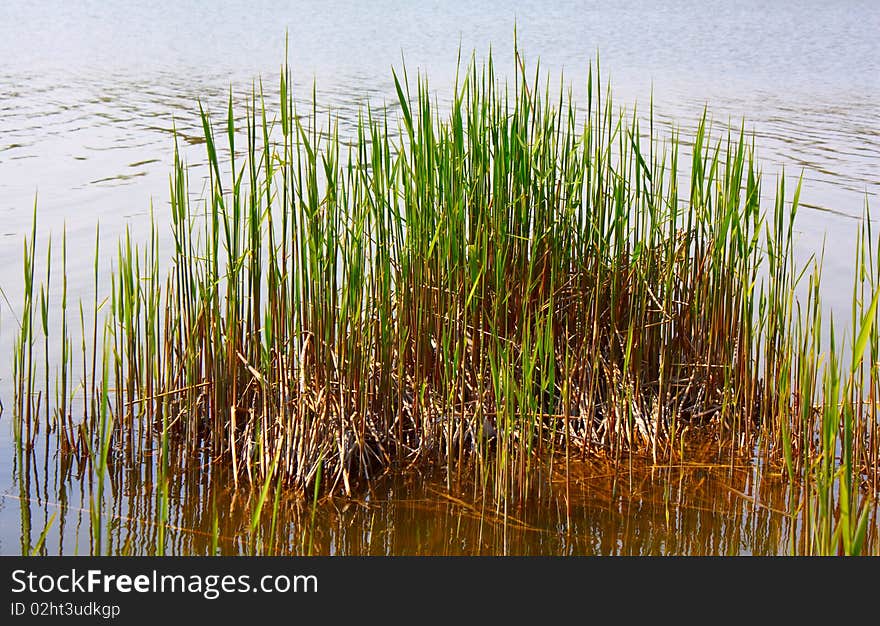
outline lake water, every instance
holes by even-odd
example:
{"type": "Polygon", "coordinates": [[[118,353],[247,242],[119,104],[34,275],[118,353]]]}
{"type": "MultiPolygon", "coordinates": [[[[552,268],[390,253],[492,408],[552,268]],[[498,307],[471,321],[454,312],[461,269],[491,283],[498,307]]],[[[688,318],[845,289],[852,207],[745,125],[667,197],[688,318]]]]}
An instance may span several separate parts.
{"type": "MultiPolygon", "coordinates": [[[[483,57],[491,46],[499,75],[512,72],[514,27],[527,62],[540,62],[552,78],[564,73],[576,96],[584,91],[587,67],[599,54],[603,77],[610,77],[617,104],[647,110],[653,93],[655,117],[661,128],[677,123],[686,137],[706,108],[718,129],[744,124],[754,134],[768,190],[784,165],[787,178],[805,177],[796,243],[805,255],[827,243],[824,272],[829,306],[848,306],[853,237],[865,204],[880,206],[880,5],[872,0],[741,2],[674,0],[663,2],[362,2],[194,1],[4,0],[0,5],[0,266],[0,286],[15,308],[20,303],[22,240],[29,230],[35,198],[38,204],[40,241],[67,228],[72,294],[84,293],[91,270],[95,225],[100,221],[103,250],[112,250],[125,225],[136,234],[148,223],[151,206],[160,224],[166,223],[173,126],[184,136],[184,153],[196,176],[204,173],[197,100],[220,116],[231,85],[235,99],[242,103],[260,76],[271,108],[286,44],[299,95],[308,99],[314,81],[321,105],[339,112],[343,125],[355,121],[359,106],[395,101],[391,67],[425,71],[441,101],[451,93],[459,50],[483,57]]],[[[668,508],[655,508],[669,479],[655,468],[643,476],[644,490],[614,489],[614,498],[586,498],[575,509],[580,539],[559,530],[559,516],[533,518],[521,513],[523,543],[514,543],[496,521],[475,526],[473,489],[431,498],[394,484],[365,504],[349,504],[347,519],[336,502],[320,510],[316,551],[345,553],[374,551],[369,523],[386,533],[377,551],[438,553],[470,551],[541,552],[702,552],[698,534],[690,545],[673,539],[686,529],[668,522],[668,508]],[[621,541],[621,521],[643,520],[638,543],[621,541]],[[332,529],[340,522],[358,528],[344,537],[332,529]],[[541,542],[529,542],[526,527],[540,528],[541,542]],[[644,512],[633,519],[626,507],[644,512]]],[[[9,418],[0,418],[0,553],[21,552],[24,509],[34,517],[31,544],[60,496],[52,476],[15,467],[9,418]],[[46,483],[34,496],[21,490],[24,478],[46,483]]],[[[735,485],[736,515],[706,494],[732,494],[721,486],[695,498],[674,499],[672,522],[717,511],[736,535],[724,552],[785,552],[785,539],[758,545],[741,537],[754,535],[754,519],[775,514],[761,504],[754,481],[742,479],[735,485]]],[[[11,307],[0,301],[0,349],[8,355],[16,323],[11,307]]],[[[0,362],[0,399],[9,405],[11,357],[0,362]]],[[[61,551],[61,535],[47,542],[50,551],[61,551]]],[[[64,532],[70,547],[79,532],[68,527],[64,532]]],[[[69,493],[71,512],[83,503],[69,493]]],[[[583,468],[585,485],[594,470],[583,468]]],[[[181,549],[202,550],[183,541],[181,549]]],[[[713,469],[706,484],[718,482],[713,469]]]]}

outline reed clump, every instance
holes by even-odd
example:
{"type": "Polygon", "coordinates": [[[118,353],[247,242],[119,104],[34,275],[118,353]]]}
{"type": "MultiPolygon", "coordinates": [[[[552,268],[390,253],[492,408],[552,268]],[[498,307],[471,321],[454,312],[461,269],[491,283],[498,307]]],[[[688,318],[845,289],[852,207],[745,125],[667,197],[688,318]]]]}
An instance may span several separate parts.
{"type": "MultiPolygon", "coordinates": [[[[782,178],[773,207],[761,207],[761,178],[752,143],[742,130],[715,137],[705,116],[687,142],[675,131],[664,139],[649,121],[620,112],[591,66],[585,102],[530,72],[517,54],[517,72],[510,86],[497,80],[492,61],[466,66],[447,105],[433,101],[425,78],[394,74],[399,115],[363,109],[353,137],[341,137],[334,116],[298,110],[289,69],[282,70],[278,112],[268,110],[259,91],[252,96],[244,128],[237,128],[231,100],[223,126],[201,111],[210,174],[204,195],[194,201],[187,168],[176,152],[170,187],[173,245],[167,270],[161,272],[157,224],[143,246],[126,234],[119,244],[106,314],[87,321],[80,307],[83,367],[76,387],[65,292],[61,343],[64,347],[54,406],[50,407],[48,356],[44,394],[39,395],[33,236],[25,246],[26,295],[21,335],[16,352],[16,417],[24,440],[42,418],[75,464],[155,463],[162,485],[174,468],[193,463],[230,468],[236,485],[243,480],[267,493],[271,482],[311,492],[352,489],[393,465],[424,463],[472,471],[501,498],[525,490],[537,454],[582,455],[647,450],[655,458],[675,455],[691,432],[749,451],[758,443],[793,477],[825,486],[816,505],[841,511],[835,480],[847,488],[848,546],[858,527],[859,488],[877,469],[876,406],[861,397],[876,386],[876,367],[861,359],[867,345],[876,364],[877,345],[874,252],[869,231],[862,240],[853,311],[853,357],[844,385],[833,346],[830,361],[822,358],[818,263],[797,268],[791,243],[800,187],[788,202],[782,178]],[[807,282],[806,299],[794,295],[807,282]]],[[[44,305],[41,315],[46,345],[51,334],[44,305]]]]}

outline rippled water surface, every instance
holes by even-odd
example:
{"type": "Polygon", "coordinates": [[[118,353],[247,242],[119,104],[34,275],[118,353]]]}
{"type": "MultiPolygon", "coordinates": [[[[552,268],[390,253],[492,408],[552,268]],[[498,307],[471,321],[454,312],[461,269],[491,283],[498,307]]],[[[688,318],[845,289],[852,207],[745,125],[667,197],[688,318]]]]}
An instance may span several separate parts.
{"type": "MultiPolygon", "coordinates": [[[[395,100],[390,69],[403,65],[426,72],[441,103],[451,92],[459,50],[484,56],[491,46],[499,75],[512,71],[514,26],[526,60],[570,81],[576,97],[583,93],[587,67],[599,53],[602,75],[611,79],[617,103],[646,113],[653,95],[655,119],[665,133],[675,123],[686,137],[706,108],[717,129],[741,125],[754,134],[768,189],[778,173],[805,180],[797,241],[805,255],[827,243],[824,273],[833,286],[827,302],[847,304],[853,233],[867,201],[877,209],[880,188],[880,5],[872,0],[745,2],[678,0],[659,2],[321,2],[156,0],[152,2],[80,0],[4,0],[0,5],[0,272],[0,287],[14,305],[21,291],[21,241],[29,229],[36,198],[41,241],[67,227],[72,294],[82,293],[89,281],[96,224],[100,221],[103,248],[110,251],[126,224],[138,236],[153,210],[160,224],[167,220],[167,195],[173,128],[178,129],[194,181],[204,173],[197,104],[221,114],[231,86],[235,100],[243,104],[259,76],[271,110],[286,44],[300,99],[308,100],[314,83],[321,107],[339,112],[343,133],[366,101],[377,108],[395,100]]],[[[669,493],[669,476],[654,469],[645,474],[643,490],[605,485],[586,499],[562,516],[580,539],[559,527],[560,511],[533,520],[527,511],[514,514],[521,543],[511,544],[510,525],[474,520],[480,494],[465,487],[451,497],[395,482],[365,502],[342,505],[332,501],[318,513],[318,531],[308,539],[326,552],[666,552],[697,553],[708,550],[697,532],[690,544],[676,537],[691,514],[697,527],[708,521],[735,534],[734,540],[706,539],[722,552],[785,552],[785,540],[743,540],[761,516],[784,526],[785,520],[761,505],[754,482],[727,474],[727,486],[700,492],[694,506],[677,508],[669,493]],[[401,535],[387,530],[404,526],[415,530],[401,535]],[[718,503],[733,499],[737,513],[718,503]],[[343,536],[333,529],[351,526],[343,536]]],[[[0,535],[0,553],[21,551],[24,516],[34,540],[63,488],[32,459],[29,468],[15,467],[9,420],[0,418],[0,535]],[[33,495],[31,481],[46,482],[33,495]]],[[[6,302],[0,302],[0,348],[8,355],[15,315],[6,302]]],[[[206,551],[202,535],[179,531],[179,550],[206,551]]],[[[10,360],[0,362],[0,398],[9,399],[10,360]]],[[[190,527],[206,523],[203,499],[195,498],[190,527]]],[[[292,524],[308,524],[310,516],[291,505],[292,524]]],[[[84,504],[79,495],[64,493],[73,513],[84,504]]],[[[602,473],[585,466],[581,479],[588,484],[602,473]]],[[[149,533],[143,530],[129,546],[147,545],[149,533]]],[[[235,529],[228,529],[227,551],[236,551],[235,529]]],[[[719,470],[705,474],[708,486],[718,483],[719,470]]],[[[68,529],[67,552],[81,531],[68,529]]],[[[559,503],[545,490],[537,501],[559,503]]],[[[61,551],[60,534],[50,551],[61,551]]]]}

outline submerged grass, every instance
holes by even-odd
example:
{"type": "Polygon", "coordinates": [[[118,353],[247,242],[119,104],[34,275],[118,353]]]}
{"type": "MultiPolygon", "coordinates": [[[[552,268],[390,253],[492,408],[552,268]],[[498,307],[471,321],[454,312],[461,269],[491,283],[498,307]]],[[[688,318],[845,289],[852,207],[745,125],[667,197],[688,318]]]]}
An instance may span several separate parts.
{"type": "Polygon", "coordinates": [[[117,247],[109,297],[100,316],[97,238],[92,328],[80,306],[82,373],[77,389],[67,308],[66,237],[60,339],[50,338],[49,273],[38,291],[34,278],[36,223],[24,249],[25,299],[15,354],[16,438],[31,443],[40,429],[55,432],[68,464],[94,472],[93,514],[99,516],[108,466],[141,466],[157,474],[157,553],[165,550],[169,476],[187,464],[230,467],[235,486],[245,483],[258,491],[250,527],[271,512],[272,546],[278,487],[286,485],[318,500],[320,492],[351,492],[392,466],[429,464],[473,474],[501,517],[528,489],[537,458],[585,458],[599,451],[613,459],[644,450],[656,461],[677,456],[690,436],[715,437],[720,448],[756,452],[812,489],[807,500],[790,503],[810,530],[798,551],[860,553],[877,484],[877,264],[868,219],[859,242],[852,312],[851,364],[844,366],[837,344],[822,345],[819,261],[798,268],[791,245],[801,186],[788,201],[783,175],[772,208],[761,208],[762,182],[751,142],[742,129],[715,138],[705,114],[693,138],[661,137],[652,123],[617,111],[596,67],[588,72],[586,102],[577,102],[563,86],[554,91],[537,68],[529,73],[519,55],[512,85],[498,81],[491,57],[482,66],[473,60],[458,78],[448,107],[433,101],[426,78],[394,73],[400,116],[363,109],[353,137],[340,138],[335,117],[299,112],[287,67],[280,77],[280,106],[274,117],[255,88],[242,130],[229,106],[222,126],[200,109],[209,168],[206,192],[194,201],[187,168],[176,150],[170,186],[173,247],[167,272],[162,273],[156,221],[143,248],[127,231],[117,247]],[[42,320],[45,389],[38,391],[36,313],[42,320]],[[52,374],[49,341],[59,341],[62,357],[52,374]],[[54,405],[49,394],[50,373],[57,379],[54,405]]]}

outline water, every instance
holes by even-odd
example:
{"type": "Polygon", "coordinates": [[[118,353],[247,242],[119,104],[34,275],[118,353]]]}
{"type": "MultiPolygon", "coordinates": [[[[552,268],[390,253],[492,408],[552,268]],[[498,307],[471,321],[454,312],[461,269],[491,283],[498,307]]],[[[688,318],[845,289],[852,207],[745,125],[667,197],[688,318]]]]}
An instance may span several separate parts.
{"type": "MultiPolygon", "coordinates": [[[[723,555],[742,554],[769,555],[789,552],[791,538],[802,538],[799,525],[789,514],[792,493],[779,472],[757,471],[747,461],[717,455],[717,446],[709,446],[679,464],[654,464],[643,458],[615,465],[601,460],[572,462],[567,482],[563,464],[537,466],[528,494],[498,509],[481,486],[453,480],[449,486],[437,474],[393,474],[378,479],[361,498],[326,497],[316,504],[295,494],[280,494],[277,506],[272,492],[265,506],[275,510],[255,529],[250,525],[259,489],[233,488],[228,478],[212,480],[196,467],[174,477],[169,485],[171,512],[165,537],[166,554],[403,555],[723,555]]],[[[110,472],[113,497],[105,498],[100,541],[94,537],[87,500],[92,484],[69,480],[66,487],[53,494],[50,476],[47,497],[46,468],[31,467],[2,504],[3,518],[17,527],[6,531],[3,552],[28,552],[51,521],[44,548],[48,554],[157,554],[158,535],[156,494],[150,474],[110,472]]]]}
{"type": "MultiPolygon", "coordinates": [[[[828,305],[848,312],[853,235],[866,202],[877,207],[880,187],[880,7],[873,1],[699,2],[538,2],[356,3],[179,0],[150,2],[79,0],[31,2],[5,0],[0,7],[0,207],[0,287],[15,306],[21,299],[21,241],[29,230],[35,196],[39,207],[39,249],[52,231],[57,242],[64,224],[68,231],[70,288],[75,297],[88,293],[96,222],[101,221],[102,250],[111,250],[126,225],[138,239],[153,209],[161,224],[166,218],[173,127],[183,134],[183,154],[193,168],[193,181],[205,173],[196,100],[220,115],[231,85],[236,102],[243,103],[260,75],[269,103],[273,102],[286,39],[300,97],[307,100],[314,80],[321,104],[340,113],[344,128],[367,100],[376,107],[395,100],[390,67],[425,71],[441,101],[451,92],[459,50],[484,56],[491,44],[500,75],[512,72],[514,26],[527,62],[538,61],[554,78],[563,72],[577,95],[583,93],[587,66],[599,51],[603,76],[611,78],[617,103],[646,111],[653,95],[656,122],[665,128],[675,122],[687,136],[706,107],[717,128],[744,123],[754,133],[768,191],[783,167],[792,180],[803,173],[805,190],[796,241],[804,256],[826,242],[825,275],[828,305]]],[[[617,544],[617,551],[644,551],[630,537],[623,546],[612,513],[597,512],[587,499],[577,511],[584,543],[553,541],[513,542],[494,526],[474,530],[471,517],[437,512],[460,506],[435,495],[402,496],[400,484],[362,506],[355,505],[352,521],[361,532],[376,519],[392,520],[398,538],[412,535],[406,528],[436,537],[426,544],[407,539],[383,544],[385,551],[589,552],[617,544]]],[[[14,467],[10,419],[0,421],[0,511],[0,553],[21,552],[21,482],[40,466],[35,457],[24,472],[14,467]]],[[[665,532],[666,509],[648,515],[639,536],[649,533],[674,552],[700,552],[672,540],[681,527],[665,532]]],[[[32,507],[35,520],[46,518],[59,494],[53,477],[38,472],[27,481],[47,484],[32,507]]],[[[333,508],[321,508],[318,526],[325,529],[319,551],[358,552],[330,529],[333,508]]],[[[8,355],[16,318],[5,302],[0,302],[0,348],[8,355]]],[[[742,540],[724,547],[734,552],[784,552],[784,539],[762,549],[742,540]]],[[[0,397],[9,404],[10,359],[0,362],[0,397]]],[[[748,515],[768,512],[747,499],[733,498],[748,515]]],[[[744,528],[726,512],[712,521],[720,527],[744,528]]],[[[527,522],[552,534],[559,517],[527,522]]],[[[643,500],[627,496],[613,506],[634,506],[643,500]]],[[[745,483],[735,489],[753,498],[755,485],[745,483]]],[[[79,535],[67,526],[67,546],[79,535]]],[[[41,526],[35,522],[30,541],[36,542],[41,526]]],[[[672,517],[691,511],[685,501],[672,517]]],[[[60,551],[60,534],[50,546],[50,551],[60,551]]],[[[721,506],[712,498],[698,506],[721,506]]],[[[100,259],[106,271],[112,255],[100,259]]]]}

